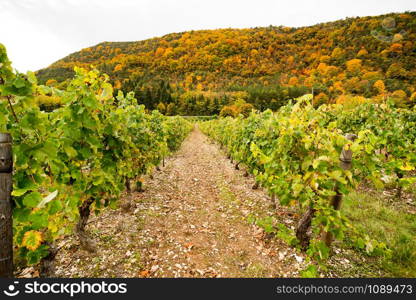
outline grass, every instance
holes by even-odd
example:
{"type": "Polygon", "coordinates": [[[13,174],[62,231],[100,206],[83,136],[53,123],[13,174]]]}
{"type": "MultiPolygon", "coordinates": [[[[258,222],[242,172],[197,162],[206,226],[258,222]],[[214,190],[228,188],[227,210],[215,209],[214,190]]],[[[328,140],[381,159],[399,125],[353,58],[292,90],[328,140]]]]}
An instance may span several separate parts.
{"type": "Polygon", "coordinates": [[[392,250],[392,257],[383,259],[380,265],[386,272],[386,273],[396,277],[416,277],[416,215],[408,213],[406,206],[401,204],[399,199],[394,203],[387,203],[387,199],[383,198],[381,194],[370,195],[357,192],[353,192],[349,196],[345,198],[342,209],[345,214],[354,225],[362,232],[367,234],[372,238],[378,241],[383,242],[392,250]]]}

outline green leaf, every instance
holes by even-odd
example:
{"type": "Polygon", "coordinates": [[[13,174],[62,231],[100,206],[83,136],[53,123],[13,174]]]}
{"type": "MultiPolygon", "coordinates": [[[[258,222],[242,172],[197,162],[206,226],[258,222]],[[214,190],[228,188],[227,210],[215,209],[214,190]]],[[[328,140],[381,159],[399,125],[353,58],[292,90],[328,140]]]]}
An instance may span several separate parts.
{"type": "Polygon", "coordinates": [[[57,200],[56,201],[52,201],[49,206],[49,214],[51,215],[55,214],[60,211],[61,211],[63,207],[61,202],[57,200]]]}
{"type": "Polygon", "coordinates": [[[12,192],[12,196],[20,197],[21,196],[25,194],[29,189],[23,188],[21,189],[14,189],[12,192]]]}
{"type": "Polygon", "coordinates": [[[26,75],[28,79],[28,80],[31,84],[36,85],[37,83],[37,79],[35,73],[31,71],[28,71],[26,75]]]}
{"type": "Polygon", "coordinates": [[[67,154],[69,158],[73,158],[77,156],[77,152],[73,147],[69,146],[64,146],[64,150],[66,154],[67,154]]]}
{"type": "Polygon", "coordinates": [[[309,265],[308,267],[300,272],[301,277],[304,278],[318,278],[319,276],[317,267],[314,265],[309,265]]]}
{"type": "Polygon", "coordinates": [[[42,197],[40,193],[38,192],[32,192],[23,198],[23,204],[27,207],[34,208],[42,201],[42,197]]]}
{"type": "Polygon", "coordinates": [[[28,217],[28,221],[31,222],[32,222],[32,226],[37,229],[41,229],[45,227],[47,227],[48,223],[49,219],[48,221],[49,216],[48,213],[43,210],[39,210],[39,211],[32,212],[28,217]]]}

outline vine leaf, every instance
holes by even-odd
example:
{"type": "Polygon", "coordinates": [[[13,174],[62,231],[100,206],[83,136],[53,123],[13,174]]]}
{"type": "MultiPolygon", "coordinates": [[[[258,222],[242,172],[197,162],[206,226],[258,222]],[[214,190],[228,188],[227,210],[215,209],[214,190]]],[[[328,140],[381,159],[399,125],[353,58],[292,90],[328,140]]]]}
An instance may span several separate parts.
{"type": "Polygon", "coordinates": [[[22,245],[28,249],[32,251],[36,251],[39,247],[41,244],[43,240],[42,233],[38,231],[30,230],[32,231],[27,231],[24,235],[22,241],[22,245]]]}

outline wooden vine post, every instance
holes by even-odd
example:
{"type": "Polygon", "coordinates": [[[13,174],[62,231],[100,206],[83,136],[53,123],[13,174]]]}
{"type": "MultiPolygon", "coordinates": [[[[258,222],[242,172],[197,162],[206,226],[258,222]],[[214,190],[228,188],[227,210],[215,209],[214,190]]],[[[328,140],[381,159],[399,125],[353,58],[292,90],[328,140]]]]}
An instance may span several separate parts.
{"type": "MultiPolygon", "coordinates": [[[[296,229],[296,236],[300,243],[302,249],[306,249],[309,245],[310,240],[310,236],[308,235],[308,231],[311,225],[312,219],[314,218],[316,210],[313,206],[310,206],[306,212],[304,213],[299,222],[296,229]]],[[[352,163],[352,151],[349,149],[343,149],[340,155],[340,167],[344,170],[350,170],[352,163]]],[[[335,189],[336,194],[331,200],[330,204],[335,210],[339,210],[341,206],[342,199],[342,195],[340,192],[338,186],[335,189]]],[[[323,232],[321,235],[322,242],[323,240],[328,247],[329,247],[332,241],[332,234],[329,232],[323,232]]],[[[345,136],[347,140],[353,141],[358,137],[354,134],[348,134],[345,136]]]]}
{"type": "MultiPolygon", "coordinates": [[[[347,151],[344,147],[340,155],[340,167],[344,170],[350,170],[352,166],[352,152],[349,148],[347,151]]],[[[339,189],[338,185],[335,190],[336,194],[331,200],[330,204],[335,210],[339,210],[342,202],[343,196],[339,190],[339,189]]],[[[331,233],[329,232],[323,232],[321,238],[322,236],[322,240],[328,247],[331,245],[332,241],[333,238],[331,233]]],[[[346,134],[346,139],[350,141],[354,141],[357,137],[357,135],[353,134],[346,134]]]]}
{"type": "Polygon", "coordinates": [[[0,278],[9,278],[13,277],[13,240],[12,217],[12,205],[11,201],[13,161],[12,154],[12,139],[10,134],[0,133],[0,278]]]}

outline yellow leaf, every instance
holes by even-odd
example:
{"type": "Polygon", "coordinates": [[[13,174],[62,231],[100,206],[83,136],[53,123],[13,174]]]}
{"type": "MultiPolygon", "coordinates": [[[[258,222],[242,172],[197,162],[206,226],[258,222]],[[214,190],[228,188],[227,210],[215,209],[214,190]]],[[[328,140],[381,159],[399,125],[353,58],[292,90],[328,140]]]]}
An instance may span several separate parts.
{"type": "Polygon", "coordinates": [[[402,165],[400,168],[400,170],[406,171],[410,171],[414,169],[414,167],[408,164],[404,164],[406,165],[402,165]]]}
{"type": "Polygon", "coordinates": [[[59,229],[56,223],[50,222],[48,225],[48,229],[53,233],[59,232],[58,231],[59,229]]]}
{"type": "Polygon", "coordinates": [[[26,232],[23,237],[22,244],[23,246],[32,251],[34,251],[39,248],[43,240],[42,233],[38,231],[31,230],[31,231],[26,232]]]}

